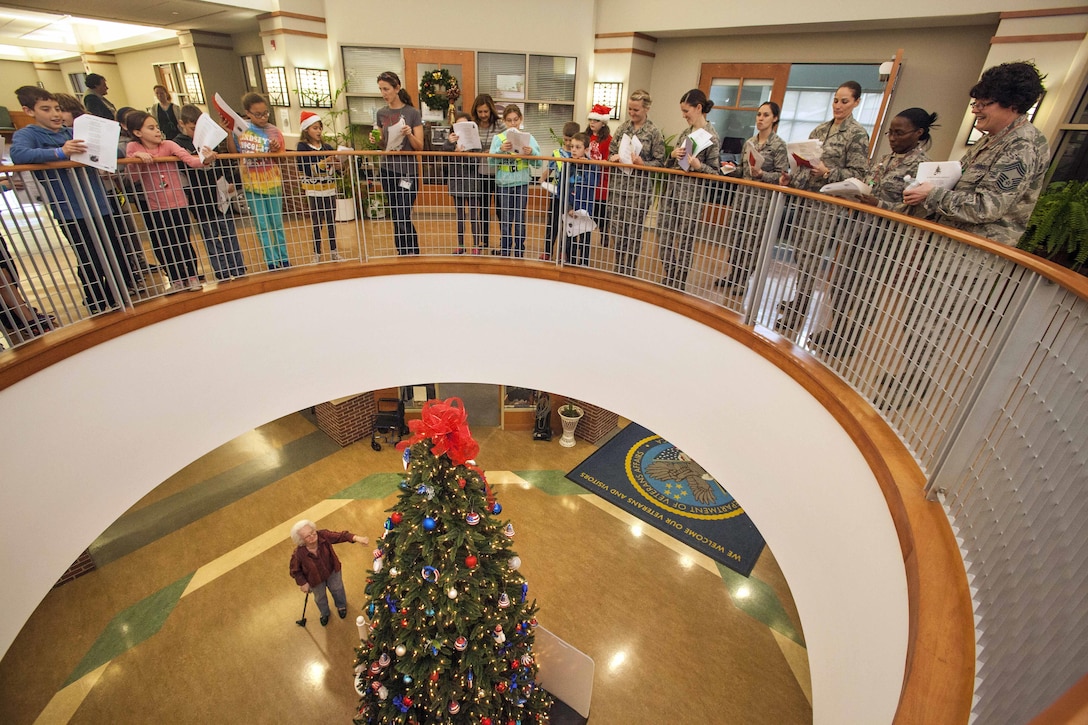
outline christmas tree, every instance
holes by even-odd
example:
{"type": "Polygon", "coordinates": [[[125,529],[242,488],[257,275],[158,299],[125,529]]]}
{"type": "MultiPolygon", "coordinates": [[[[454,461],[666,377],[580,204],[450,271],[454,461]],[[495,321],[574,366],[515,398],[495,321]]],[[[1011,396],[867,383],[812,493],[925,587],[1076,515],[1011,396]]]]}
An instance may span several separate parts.
{"type": "Polygon", "coordinates": [[[502,509],[474,461],[479,449],[468,428],[463,404],[452,399],[425,403],[420,421],[410,421],[412,436],[403,443],[408,474],[397,502],[391,509],[366,588],[368,635],[356,650],[356,688],[361,698],[354,723],[525,725],[548,722],[551,697],[536,683],[537,667],[533,654],[536,602],[528,599],[528,585],[518,570],[521,562],[512,548],[514,524],[498,519],[502,509]]]}

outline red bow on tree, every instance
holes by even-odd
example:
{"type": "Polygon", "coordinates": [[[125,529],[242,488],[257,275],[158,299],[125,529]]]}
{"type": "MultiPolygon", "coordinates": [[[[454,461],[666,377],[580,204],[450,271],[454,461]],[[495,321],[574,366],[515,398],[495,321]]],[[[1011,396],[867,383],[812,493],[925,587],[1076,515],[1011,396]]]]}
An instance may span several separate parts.
{"type": "Polygon", "coordinates": [[[429,400],[423,405],[421,420],[412,420],[408,422],[412,434],[411,438],[398,444],[398,448],[402,449],[429,438],[433,444],[431,451],[436,457],[446,454],[455,465],[461,465],[475,458],[479,452],[479,444],[473,439],[467,423],[467,414],[460,398],[451,398],[444,401],[429,400]]]}

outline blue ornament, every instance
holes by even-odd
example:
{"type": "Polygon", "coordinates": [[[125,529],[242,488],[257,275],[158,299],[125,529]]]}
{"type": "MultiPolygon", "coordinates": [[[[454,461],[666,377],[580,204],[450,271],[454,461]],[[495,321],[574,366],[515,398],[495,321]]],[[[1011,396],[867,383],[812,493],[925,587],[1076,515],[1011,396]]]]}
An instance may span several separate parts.
{"type": "Polygon", "coordinates": [[[424,530],[429,532],[434,530],[436,526],[436,523],[434,519],[428,516],[424,518],[422,523],[424,530]]]}
{"type": "Polygon", "coordinates": [[[404,675],[403,676],[403,681],[405,684],[409,684],[412,682],[412,678],[410,675],[406,674],[404,675]]]}
{"type": "Polygon", "coordinates": [[[499,514],[502,510],[502,506],[496,501],[492,506],[491,513],[495,515],[499,514]]]}
{"type": "Polygon", "coordinates": [[[411,457],[410,447],[406,446],[404,449],[402,456],[402,462],[405,469],[407,471],[411,457]]]}
{"type": "Polygon", "coordinates": [[[393,529],[394,526],[391,520],[392,519],[387,518],[384,523],[384,529],[388,531],[393,529]]]}
{"type": "Polygon", "coordinates": [[[425,614],[429,617],[434,616],[435,612],[432,608],[429,608],[425,610],[425,614]]]}

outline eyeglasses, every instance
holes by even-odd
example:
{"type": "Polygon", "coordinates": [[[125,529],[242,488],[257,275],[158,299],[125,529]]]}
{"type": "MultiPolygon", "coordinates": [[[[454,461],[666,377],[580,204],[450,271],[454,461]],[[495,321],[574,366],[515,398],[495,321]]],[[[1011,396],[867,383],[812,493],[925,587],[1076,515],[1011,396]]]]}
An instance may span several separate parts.
{"type": "Polygon", "coordinates": [[[271,112],[267,110],[262,112],[250,111],[247,112],[249,116],[257,118],[268,118],[271,112]]]}
{"type": "Polygon", "coordinates": [[[907,136],[914,133],[918,132],[922,129],[915,128],[908,131],[903,131],[896,129],[889,129],[884,133],[889,137],[900,137],[907,136]]]}
{"type": "Polygon", "coordinates": [[[972,110],[983,110],[991,105],[992,105],[996,102],[991,100],[987,101],[979,101],[975,100],[970,103],[969,106],[972,110]]]}

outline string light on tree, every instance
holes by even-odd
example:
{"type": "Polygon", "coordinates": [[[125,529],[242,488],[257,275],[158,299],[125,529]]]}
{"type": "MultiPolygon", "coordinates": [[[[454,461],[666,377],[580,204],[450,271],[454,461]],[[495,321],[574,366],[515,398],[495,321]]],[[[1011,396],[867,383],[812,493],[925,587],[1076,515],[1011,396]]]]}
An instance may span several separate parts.
{"type": "Polygon", "coordinates": [[[427,401],[420,420],[410,422],[412,435],[404,444],[407,476],[386,521],[384,537],[375,553],[375,572],[367,579],[366,596],[370,627],[356,651],[356,691],[361,693],[355,723],[484,723],[532,725],[548,722],[550,697],[537,683],[537,664],[533,655],[536,602],[527,598],[528,584],[519,572],[521,561],[513,550],[514,524],[497,518],[503,510],[474,459],[480,450],[468,429],[466,416],[459,400],[427,401]],[[386,666],[367,667],[385,660],[386,666]]]}

